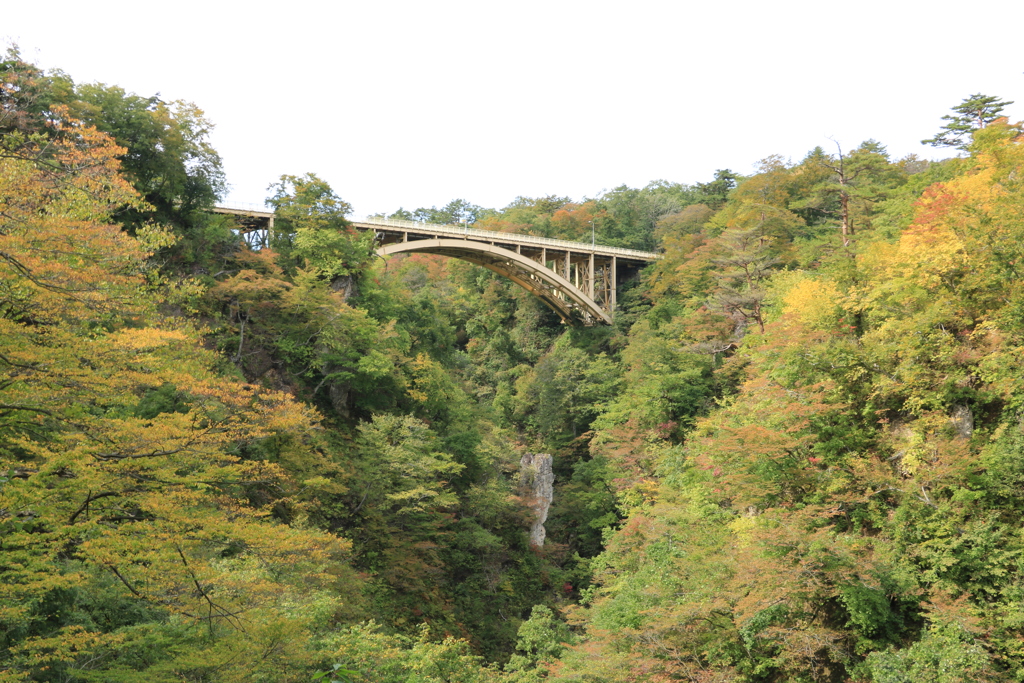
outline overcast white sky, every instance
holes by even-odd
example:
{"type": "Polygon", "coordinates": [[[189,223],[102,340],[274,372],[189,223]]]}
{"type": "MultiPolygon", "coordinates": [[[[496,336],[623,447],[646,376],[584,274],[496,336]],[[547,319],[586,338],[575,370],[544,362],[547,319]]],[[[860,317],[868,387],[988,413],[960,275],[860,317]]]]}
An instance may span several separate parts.
{"type": "Polygon", "coordinates": [[[437,1],[232,2],[184,0],[173,2],[51,0],[45,3],[10,2],[0,11],[0,40],[18,43],[24,56],[42,66],[62,68],[77,81],[116,84],[135,94],[196,102],[217,126],[211,140],[223,158],[232,201],[262,203],[268,186],[282,174],[318,173],[360,214],[444,204],[455,197],[498,209],[518,196],[565,195],[578,199],[624,184],[641,187],[655,178],[687,183],[709,180],[720,167],[748,174],[758,160],[774,153],[798,160],[815,145],[853,147],[869,137],[883,142],[895,158],[914,152],[932,159],[950,155],[918,143],[938,131],[941,116],[967,96],[979,92],[1018,102],[1007,109],[1013,121],[1024,117],[1023,1],[1011,0],[968,3],[933,0],[674,2],[589,0],[437,1]]]}

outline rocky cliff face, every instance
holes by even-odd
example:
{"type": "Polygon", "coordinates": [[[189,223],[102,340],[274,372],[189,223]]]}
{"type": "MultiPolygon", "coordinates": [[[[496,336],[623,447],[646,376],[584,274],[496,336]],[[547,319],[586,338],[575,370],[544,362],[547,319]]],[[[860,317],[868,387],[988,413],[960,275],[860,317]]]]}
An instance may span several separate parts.
{"type": "Polygon", "coordinates": [[[524,502],[534,513],[534,519],[530,531],[530,543],[532,547],[538,548],[543,546],[546,534],[544,526],[553,496],[553,488],[554,476],[552,468],[552,456],[548,454],[535,454],[527,453],[522,458],[520,464],[520,474],[519,493],[524,502]]]}

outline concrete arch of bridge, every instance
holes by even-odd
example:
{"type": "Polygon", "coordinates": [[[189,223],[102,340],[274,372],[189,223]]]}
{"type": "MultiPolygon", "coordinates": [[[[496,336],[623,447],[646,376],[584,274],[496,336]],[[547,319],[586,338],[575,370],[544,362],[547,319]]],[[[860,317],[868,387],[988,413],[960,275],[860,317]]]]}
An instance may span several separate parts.
{"type": "Polygon", "coordinates": [[[594,320],[611,324],[611,317],[593,299],[577,288],[568,280],[541,264],[513,251],[490,244],[468,240],[435,238],[396,243],[377,248],[377,253],[382,256],[404,253],[428,253],[453,257],[485,267],[511,280],[539,298],[560,316],[565,323],[572,324],[594,320]]]}

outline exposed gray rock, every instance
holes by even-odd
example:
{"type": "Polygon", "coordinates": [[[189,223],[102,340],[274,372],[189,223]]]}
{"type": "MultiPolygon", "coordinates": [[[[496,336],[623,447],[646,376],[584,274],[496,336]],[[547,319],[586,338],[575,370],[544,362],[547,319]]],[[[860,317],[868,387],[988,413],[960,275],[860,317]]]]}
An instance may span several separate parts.
{"type": "Polygon", "coordinates": [[[331,282],[330,286],[332,291],[341,293],[345,302],[354,296],[358,296],[358,288],[355,278],[351,275],[335,277],[331,282]]]}
{"type": "Polygon", "coordinates": [[[535,454],[527,453],[522,458],[520,464],[520,479],[519,483],[520,495],[525,505],[533,511],[534,518],[530,531],[530,543],[532,547],[539,548],[543,546],[546,535],[546,531],[544,526],[553,497],[553,488],[554,476],[552,468],[552,456],[548,454],[535,454]]]}
{"type": "Polygon", "coordinates": [[[958,436],[963,439],[968,439],[973,435],[974,421],[972,412],[968,406],[964,405],[955,405],[951,413],[950,419],[954,428],[957,432],[958,436]]]}

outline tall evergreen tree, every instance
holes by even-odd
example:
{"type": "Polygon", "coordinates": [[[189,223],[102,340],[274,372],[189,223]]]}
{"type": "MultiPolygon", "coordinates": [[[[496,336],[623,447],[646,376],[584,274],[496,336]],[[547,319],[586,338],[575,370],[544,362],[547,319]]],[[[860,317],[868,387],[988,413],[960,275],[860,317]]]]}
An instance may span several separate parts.
{"type": "Polygon", "coordinates": [[[937,135],[930,139],[922,140],[922,143],[936,147],[951,147],[966,151],[971,142],[974,131],[983,128],[993,121],[1002,116],[1002,109],[1014,102],[998,100],[999,98],[978,93],[965,98],[962,103],[952,108],[956,115],[947,114],[941,118],[949,122],[942,127],[937,135]]]}

